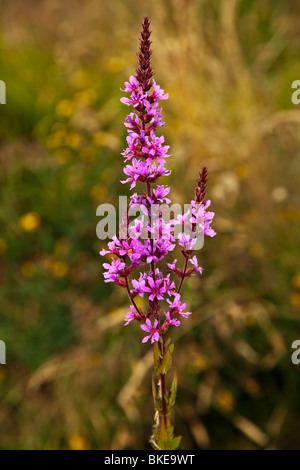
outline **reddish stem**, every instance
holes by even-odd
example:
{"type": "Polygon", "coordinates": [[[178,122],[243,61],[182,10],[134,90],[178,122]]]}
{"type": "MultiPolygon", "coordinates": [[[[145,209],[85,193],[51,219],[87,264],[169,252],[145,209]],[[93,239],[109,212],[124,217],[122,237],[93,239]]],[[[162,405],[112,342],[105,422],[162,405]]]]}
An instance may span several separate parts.
{"type": "Polygon", "coordinates": [[[184,280],[186,276],[186,274],[189,258],[190,255],[186,255],[184,268],[182,274],[182,275],[179,286],[178,285],[177,293],[180,293],[184,280]]]}
{"type": "Polygon", "coordinates": [[[134,300],[131,295],[128,279],[128,278],[127,274],[125,277],[126,289],[128,293],[128,295],[132,304],[136,310],[140,317],[141,315],[141,313],[134,300]]]}

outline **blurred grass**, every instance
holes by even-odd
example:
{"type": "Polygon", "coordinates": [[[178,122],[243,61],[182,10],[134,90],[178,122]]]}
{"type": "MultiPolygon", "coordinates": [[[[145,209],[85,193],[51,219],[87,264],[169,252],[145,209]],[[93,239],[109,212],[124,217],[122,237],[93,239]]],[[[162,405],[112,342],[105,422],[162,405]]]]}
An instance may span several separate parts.
{"type": "Polygon", "coordinates": [[[174,157],[170,159],[172,198],[180,203],[189,200],[197,173],[203,165],[209,166],[209,193],[216,216],[214,226],[219,236],[207,242],[200,257],[205,273],[185,286],[185,295],[194,314],[180,331],[171,331],[176,341],[175,358],[179,384],[176,418],[177,434],[183,434],[182,449],[299,448],[299,366],[292,365],[290,343],[299,337],[300,277],[299,109],[291,103],[291,83],[299,77],[299,1],[173,0],[143,3],[132,0],[111,2],[47,1],[38,2],[0,2],[0,79],[6,81],[7,104],[0,108],[1,207],[0,212],[0,337],[7,345],[7,364],[0,367],[0,448],[37,449],[147,449],[153,414],[151,391],[151,352],[141,344],[138,328],[122,326],[128,303],[121,289],[103,284],[99,251],[103,244],[96,237],[96,207],[104,201],[117,204],[118,195],[123,193],[121,152],[125,145],[124,106],[119,102],[122,84],[135,69],[141,19],[148,14],[152,20],[153,62],[157,81],[171,96],[163,107],[164,135],[174,157]]]}

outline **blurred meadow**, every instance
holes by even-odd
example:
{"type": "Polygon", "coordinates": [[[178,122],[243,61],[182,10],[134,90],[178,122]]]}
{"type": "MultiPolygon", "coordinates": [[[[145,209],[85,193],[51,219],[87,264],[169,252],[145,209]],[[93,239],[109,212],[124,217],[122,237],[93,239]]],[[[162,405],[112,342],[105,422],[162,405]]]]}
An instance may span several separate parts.
{"type": "Polygon", "coordinates": [[[121,152],[125,147],[126,129],[122,123],[129,109],[120,103],[124,81],[136,70],[140,26],[145,14],[151,19],[154,78],[171,97],[163,103],[164,136],[172,154],[167,166],[173,173],[164,183],[172,185],[171,196],[175,202],[189,203],[199,170],[206,164],[209,171],[208,197],[216,214],[213,226],[218,236],[207,241],[198,256],[204,275],[191,278],[184,288],[184,296],[193,315],[178,329],[169,330],[175,341],[173,370],[178,372],[178,392],[175,421],[176,433],[183,435],[181,449],[300,449],[300,367],[291,362],[291,343],[300,337],[300,105],[291,104],[292,82],[300,79],[300,0],[160,0],[144,2],[136,0],[68,0],[14,1],[0,1],[0,79],[6,83],[6,105],[0,105],[0,339],[6,342],[7,360],[0,368],[0,449],[148,449],[153,417],[151,384],[152,348],[141,343],[142,335],[137,325],[122,327],[129,303],[122,289],[102,282],[102,259],[98,253],[105,244],[96,237],[96,207],[105,201],[118,206],[118,195],[128,190],[118,182],[123,178],[121,152]]]}

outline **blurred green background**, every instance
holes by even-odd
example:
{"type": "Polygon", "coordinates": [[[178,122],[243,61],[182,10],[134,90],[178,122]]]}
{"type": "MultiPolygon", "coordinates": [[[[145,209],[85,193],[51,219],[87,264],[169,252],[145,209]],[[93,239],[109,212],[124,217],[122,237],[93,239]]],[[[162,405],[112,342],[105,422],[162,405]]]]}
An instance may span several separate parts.
{"type": "Polygon", "coordinates": [[[175,341],[174,361],[179,383],[175,422],[177,435],[182,434],[182,449],[300,449],[300,367],[291,363],[291,342],[299,338],[300,288],[300,107],[291,103],[291,83],[300,78],[299,43],[300,0],[160,0],[144,2],[135,0],[106,0],[26,1],[0,2],[0,79],[6,83],[6,105],[0,105],[0,228],[0,339],[6,342],[8,364],[0,366],[0,449],[147,449],[153,418],[151,387],[152,353],[150,346],[141,344],[142,335],[138,325],[122,326],[129,302],[122,289],[103,283],[100,250],[105,244],[96,238],[96,207],[104,201],[118,205],[118,194],[124,194],[121,151],[126,147],[124,119],[129,109],[120,103],[122,83],[136,70],[140,25],[145,14],[151,18],[154,77],[171,98],[163,103],[164,136],[173,156],[168,160],[172,200],[183,203],[190,201],[198,172],[205,164],[209,170],[208,194],[216,214],[213,226],[218,236],[208,240],[198,256],[205,273],[186,282],[183,294],[193,314],[181,327],[170,331],[175,341]]]}

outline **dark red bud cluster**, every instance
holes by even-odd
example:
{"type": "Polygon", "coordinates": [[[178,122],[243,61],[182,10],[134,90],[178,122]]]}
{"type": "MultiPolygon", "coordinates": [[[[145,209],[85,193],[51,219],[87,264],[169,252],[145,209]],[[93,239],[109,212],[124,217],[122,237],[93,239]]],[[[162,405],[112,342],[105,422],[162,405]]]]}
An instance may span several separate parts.
{"type": "Polygon", "coordinates": [[[140,43],[140,51],[138,54],[139,64],[138,68],[136,72],[136,78],[142,86],[144,92],[148,92],[152,86],[151,81],[152,76],[153,78],[153,69],[151,66],[151,52],[150,48],[151,44],[150,37],[151,33],[150,29],[150,21],[148,17],[145,17],[142,26],[141,38],[140,43]]]}
{"type": "Polygon", "coordinates": [[[199,179],[197,181],[197,185],[195,189],[195,201],[198,203],[202,203],[207,193],[206,191],[207,179],[208,172],[206,167],[203,167],[203,168],[199,175],[199,179]]]}

